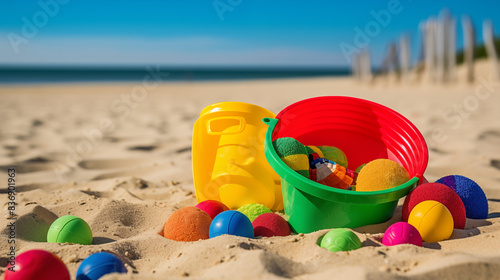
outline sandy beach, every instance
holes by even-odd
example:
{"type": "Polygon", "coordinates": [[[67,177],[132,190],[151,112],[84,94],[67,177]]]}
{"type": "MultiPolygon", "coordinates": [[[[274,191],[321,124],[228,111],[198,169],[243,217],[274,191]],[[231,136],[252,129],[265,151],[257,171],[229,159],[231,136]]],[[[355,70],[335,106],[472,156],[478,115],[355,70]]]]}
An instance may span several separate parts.
{"type": "Polygon", "coordinates": [[[0,263],[1,275],[7,266],[8,219],[6,185],[9,167],[16,168],[17,206],[17,222],[16,249],[18,253],[35,248],[48,250],[59,256],[67,266],[73,279],[81,261],[94,252],[107,251],[117,254],[127,261],[128,274],[107,275],[103,280],[124,279],[281,279],[498,279],[500,275],[500,115],[500,83],[489,81],[488,71],[478,71],[478,80],[472,84],[458,82],[451,85],[433,85],[429,83],[398,83],[380,79],[372,85],[361,84],[350,78],[331,78],[159,83],[108,83],[8,85],[0,85],[0,158],[2,190],[0,201],[2,208],[0,263]],[[460,174],[474,179],[485,191],[489,204],[489,217],[485,220],[467,220],[465,230],[455,229],[451,239],[418,247],[410,245],[386,247],[381,244],[381,238],[386,228],[401,218],[401,206],[397,209],[393,218],[385,223],[354,229],[364,246],[356,251],[332,253],[316,245],[317,240],[329,230],[291,236],[254,239],[232,236],[225,236],[194,242],[175,242],[159,235],[166,220],[178,208],[196,205],[191,166],[191,146],[193,125],[203,108],[215,102],[238,101],[256,104],[277,113],[288,105],[306,98],[326,95],[344,95],[372,100],[396,110],[414,123],[424,135],[429,148],[429,163],[425,176],[430,182],[451,174],[460,174]],[[51,223],[58,217],[69,214],[79,216],[88,222],[94,234],[93,244],[88,246],[42,242],[51,223]]]}

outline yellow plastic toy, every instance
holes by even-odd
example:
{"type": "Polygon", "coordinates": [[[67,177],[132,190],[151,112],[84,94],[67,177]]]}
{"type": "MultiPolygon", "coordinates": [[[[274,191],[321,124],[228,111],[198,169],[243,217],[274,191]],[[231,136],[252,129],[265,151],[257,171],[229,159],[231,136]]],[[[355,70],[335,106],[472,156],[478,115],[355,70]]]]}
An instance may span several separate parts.
{"type": "Polygon", "coordinates": [[[280,178],[270,166],[265,157],[264,150],[264,142],[267,126],[262,122],[263,118],[274,118],[275,114],[259,106],[240,102],[222,102],[209,105],[201,111],[199,119],[195,123],[193,131],[192,152],[193,176],[197,201],[214,200],[220,201],[233,210],[250,203],[259,203],[275,211],[283,210],[283,205],[280,178]]]}
{"type": "Polygon", "coordinates": [[[453,218],[450,212],[446,207],[446,206],[436,201],[428,200],[420,203],[415,206],[410,213],[408,223],[414,226],[419,232],[424,242],[438,242],[444,240],[449,239],[453,231],[454,225],[453,218]]]}

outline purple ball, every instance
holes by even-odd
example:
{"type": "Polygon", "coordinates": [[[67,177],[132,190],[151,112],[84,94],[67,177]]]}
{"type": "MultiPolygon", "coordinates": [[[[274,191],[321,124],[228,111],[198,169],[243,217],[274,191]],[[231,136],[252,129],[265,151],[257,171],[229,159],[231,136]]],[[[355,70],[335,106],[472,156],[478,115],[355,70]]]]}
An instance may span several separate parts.
{"type": "Polygon", "coordinates": [[[477,183],[470,179],[466,177],[458,175],[449,175],[440,179],[435,183],[440,183],[446,185],[455,191],[458,195],[462,201],[465,207],[466,213],[466,217],[472,219],[486,219],[488,215],[488,202],[485,194],[481,188],[477,183]]]}
{"type": "Polygon", "coordinates": [[[412,225],[408,223],[404,222],[399,222],[392,225],[385,231],[382,242],[386,246],[391,246],[403,244],[411,244],[422,247],[422,239],[420,234],[416,228],[412,225]]]}

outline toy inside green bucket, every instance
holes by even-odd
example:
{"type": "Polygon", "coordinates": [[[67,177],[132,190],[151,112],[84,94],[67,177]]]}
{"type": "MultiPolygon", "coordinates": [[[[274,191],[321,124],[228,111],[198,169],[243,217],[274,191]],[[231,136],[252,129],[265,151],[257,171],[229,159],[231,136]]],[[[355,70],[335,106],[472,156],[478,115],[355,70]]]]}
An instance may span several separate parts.
{"type": "Polygon", "coordinates": [[[328,96],[308,99],[292,104],[280,112],[275,119],[267,118],[262,120],[269,125],[265,140],[265,155],[271,166],[281,178],[281,182],[285,212],[294,231],[307,233],[322,229],[344,227],[353,228],[383,222],[392,217],[399,199],[406,195],[417,186],[422,177],[428,163],[428,151],[424,138],[415,126],[403,116],[391,109],[376,103],[362,99],[339,96],[328,96]],[[367,192],[359,192],[334,188],[320,184],[302,176],[286,165],[279,157],[273,147],[272,141],[281,137],[292,137],[306,145],[326,145],[338,147],[343,150],[349,161],[349,168],[354,169],[361,164],[380,158],[388,158],[401,164],[413,178],[404,184],[387,190],[367,192]]]}

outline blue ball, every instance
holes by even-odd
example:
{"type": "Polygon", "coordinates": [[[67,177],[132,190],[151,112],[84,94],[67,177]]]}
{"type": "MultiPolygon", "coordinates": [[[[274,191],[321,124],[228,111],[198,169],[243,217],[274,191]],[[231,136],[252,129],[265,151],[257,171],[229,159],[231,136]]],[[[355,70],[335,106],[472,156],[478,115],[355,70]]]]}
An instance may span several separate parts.
{"type": "Polygon", "coordinates": [[[442,178],[435,182],[438,183],[445,184],[456,192],[461,199],[465,207],[466,213],[466,218],[477,219],[486,219],[488,215],[488,202],[485,194],[481,188],[477,183],[470,179],[466,177],[458,175],[450,175],[442,178]]]}
{"type": "Polygon", "coordinates": [[[76,275],[76,280],[96,280],[107,274],[114,273],[126,273],[127,271],[121,259],[114,255],[109,253],[103,252],[99,252],[91,255],[84,260],[83,260],[78,269],[76,275]]]}
{"type": "Polygon", "coordinates": [[[215,217],[212,222],[210,228],[209,233],[209,237],[212,238],[225,234],[233,235],[251,238],[254,238],[254,230],[251,222],[247,216],[240,212],[232,210],[222,212],[215,217]]]}

